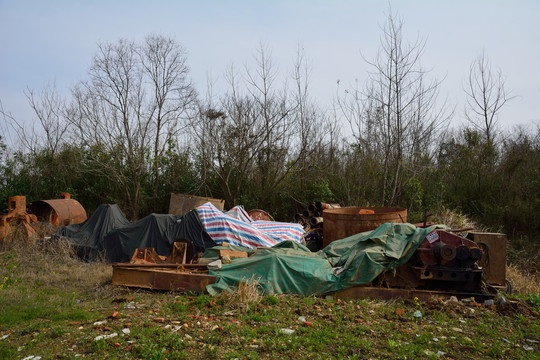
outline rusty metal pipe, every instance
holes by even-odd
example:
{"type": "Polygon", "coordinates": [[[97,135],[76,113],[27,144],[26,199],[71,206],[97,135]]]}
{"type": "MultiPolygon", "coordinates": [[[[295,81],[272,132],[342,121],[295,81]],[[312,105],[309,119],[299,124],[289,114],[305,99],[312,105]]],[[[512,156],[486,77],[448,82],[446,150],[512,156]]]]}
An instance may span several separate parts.
{"type": "Polygon", "coordinates": [[[327,203],[318,201],[315,203],[315,207],[320,210],[328,209],[339,208],[341,207],[340,204],[336,203],[327,203]]]}

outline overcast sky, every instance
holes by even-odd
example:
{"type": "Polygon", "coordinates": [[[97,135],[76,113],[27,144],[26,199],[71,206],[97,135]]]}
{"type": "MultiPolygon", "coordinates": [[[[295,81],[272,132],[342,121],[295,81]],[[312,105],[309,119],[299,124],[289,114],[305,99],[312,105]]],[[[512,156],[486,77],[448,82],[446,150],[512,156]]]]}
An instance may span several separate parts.
{"type": "Polygon", "coordinates": [[[261,43],[271,50],[275,64],[284,75],[289,71],[299,43],[303,48],[311,66],[312,95],[324,106],[330,106],[337,89],[337,79],[344,85],[364,81],[368,67],[361,57],[372,58],[376,53],[389,4],[404,22],[405,37],[411,41],[419,37],[427,40],[422,64],[431,71],[432,76],[442,79],[441,96],[456,106],[454,121],[456,125],[463,121],[463,83],[468,73],[471,61],[484,51],[495,68],[500,67],[507,79],[506,86],[516,98],[507,105],[501,115],[501,124],[506,127],[522,124],[540,123],[540,0],[477,0],[406,0],[382,1],[368,0],[346,1],[224,1],[134,1],[0,0],[0,99],[4,109],[21,121],[33,121],[24,93],[25,89],[41,90],[48,82],[55,81],[58,88],[67,95],[71,86],[85,77],[98,43],[125,38],[140,42],[147,34],[161,34],[175,38],[187,49],[192,78],[199,91],[204,92],[208,76],[220,83],[225,69],[233,63],[240,66],[250,61],[261,43]]]}

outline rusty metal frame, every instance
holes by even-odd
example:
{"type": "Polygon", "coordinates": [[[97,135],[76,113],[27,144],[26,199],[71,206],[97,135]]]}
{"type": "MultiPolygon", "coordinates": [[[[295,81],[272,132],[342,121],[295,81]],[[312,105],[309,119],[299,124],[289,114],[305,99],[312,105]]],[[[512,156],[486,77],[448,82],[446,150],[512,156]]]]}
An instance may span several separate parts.
{"type": "Polygon", "coordinates": [[[185,292],[189,291],[202,292],[206,292],[206,286],[215,282],[217,277],[208,275],[208,269],[206,265],[198,264],[139,264],[115,263],[113,266],[112,284],[130,287],[135,287],[160,290],[180,291],[185,292]]]}
{"type": "Polygon", "coordinates": [[[366,287],[353,287],[345,289],[329,294],[338,298],[367,298],[387,300],[398,299],[412,299],[417,298],[420,300],[426,301],[435,298],[447,298],[454,295],[458,299],[474,297],[476,301],[481,302],[485,300],[494,298],[494,294],[486,293],[462,292],[440,291],[409,289],[373,287],[368,286],[366,287]]]}

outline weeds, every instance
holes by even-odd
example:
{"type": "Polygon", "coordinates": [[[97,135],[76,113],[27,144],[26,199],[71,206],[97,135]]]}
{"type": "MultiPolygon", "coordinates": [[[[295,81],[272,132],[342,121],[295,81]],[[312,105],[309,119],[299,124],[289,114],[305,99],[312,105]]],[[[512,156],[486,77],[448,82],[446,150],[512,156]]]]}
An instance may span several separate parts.
{"type": "Polygon", "coordinates": [[[240,309],[247,312],[262,301],[263,297],[260,293],[259,289],[260,285],[257,279],[253,276],[249,279],[245,279],[240,281],[238,286],[232,293],[224,292],[218,295],[218,301],[224,303],[227,308],[240,309]]]}

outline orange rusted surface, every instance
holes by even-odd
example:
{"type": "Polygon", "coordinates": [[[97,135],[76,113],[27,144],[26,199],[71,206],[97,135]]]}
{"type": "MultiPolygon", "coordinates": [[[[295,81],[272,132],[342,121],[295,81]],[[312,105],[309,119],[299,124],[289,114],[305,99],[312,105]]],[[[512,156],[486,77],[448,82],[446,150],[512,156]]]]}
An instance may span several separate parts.
{"type": "Polygon", "coordinates": [[[77,224],[81,223],[87,219],[87,215],[85,210],[79,202],[73,199],[67,198],[62,199],[42,200],[33,202],[28,208],[36,215],[39,221],[50,222],[53,226],[58,227],[62,225],[77,224]]]}
{"type": "Polygon", "coordinates": [[[0,216],[0,240],[5,239],[9,234],[13,225],[19,224],[23,226],[27,237],[29,239],[36,234],[37,226],[37,219],[35,215],[29,214],[26,211],[26,196],[14,196],[8,198],[8,214],[0,216]]]}
{"type": "Polygon", "coordinates": [[[403,208],[381,207],[346,207],[342,208],[325,209],[323,212],[324,223],[323,236],[323,246],[327,245],[333,241],[345,238],[363,232],[373,230],[385,223],[398,223],[407,222],[407,210],[403,208]],[[367,211],[373,213],[362,213],[367,211]]]}
{"type": "Polygon", "coordinates": [[[274,221],[274,218],[267,212],[263,210],[259,209],[253,209],[248,212],[248,214],[253,220],[258,221],[256,220],[270,221],[274,221]]]}
{"type": "Polygon", "coordinates": [[[186,213],[210,201],[217,209],[222,210],[224,209],[225,201],[221,199],[217,199],[206,197],[202,197],[177,193],[171,193],[170,200],[169,210],[169,214],[176,215],[181,215],[186,213]]]}

